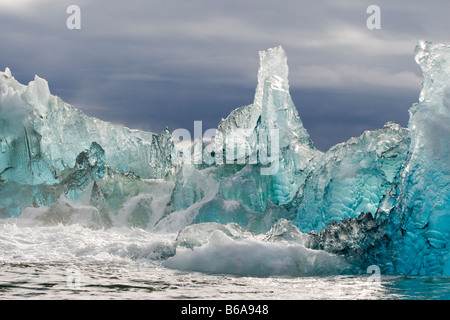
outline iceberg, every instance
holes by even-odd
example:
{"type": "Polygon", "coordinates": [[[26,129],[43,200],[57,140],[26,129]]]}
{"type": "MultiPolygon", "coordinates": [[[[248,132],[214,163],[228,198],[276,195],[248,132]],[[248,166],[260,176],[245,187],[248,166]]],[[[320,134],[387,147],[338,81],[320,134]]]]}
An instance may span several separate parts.
{"type": "Polygon", "coordinates": [[[276,275],[301,276],[313,276],[345,273],[349,267],[347,263],[342,257],[319,250],[313,250],[296,243],[285,244],[285,243],[262,241],[254,237],[238,237],[230,234],[225,226],[211,231],[204,245],[191,248],[183,248],[177,247],[176,254],[165,261],[163,265],[169,268],[219,274],[230,274],[242,276],[259,276],[257,277],[276,275]]]}
{"type": "MultiPolygon", "coordinates": [[[[263,187],[264,198],[260,202],[249,198],[245,203],[254,209],[265,208],[268,199],[279,205],[288,204],[295,196],[299,187],[303,184],[307,176],[314,166],[314,159],[322,154],[316,149],[299,116],[296,108],[289,93],[288,71],[287,58],[283,48],[279,46],[260,53],[260,67],[258,73],[258,83],[253,104],[236,109],[226,118],[219,123],[217,136],[224,142],[220,144],[226,151],[227,161],[234,163],[251,163],[252,157],[259,166],[255,166],[253,170],[260,170],[263,176],[257,187],[263,187]],[[230,157],[229,150],[235,151],[230,145],[245,146],[248,152],[234,152],[230,157]],[[276,138],[276,152],[269,147],[276,138]],[[259,168],[265,164],[270,164],[270,168],[259,168]],[[267,149],[271,149],[273,154],[268,155],[267,149]],[[265,170],[271,174],[264,175],[265,170]],[[248,162],[241,158],[246,157],[248,162]]],[[[220,190],[224,195],[233,197],[234,187],[224,187],[220,190]]],[[[219,148],[215,154],[221,154],[219,148]]]]}
{"type": "MultiPolygon", "coordinates": [[[[47,81],[37,76],[26,86],[17,82],[8,68],[0,76],[0,164],[2,191],[9,195],[1,197],[0,206],[6,216],[17,216],[26,206],[43,206],[52,204],[62,194],[71,189],[76,193],[82,191],[90,181],[102,178],[106,170],[132,174],[144,179],[165,179],[172,174],[171,154],[172,150],[170,133],[167,128],[160,135],[130,129],[88,117],[79,110],[63,101],[58,97],[51,95],[47,81]],[[68,182],[69,171],[77,168],[83,171],[92,166],[98,166],[97,177],[90,174],[80,177],[72,176],[73,182],[68,182]],[[13,185],[24,191],[8,193],[13,185]],[[74,191],[75,181],[79,184],[74,191]],[[89,163],[83,163],[89,157],[89,163]],[[67,184],[67,188],[59,187],[67,184]],[[8,185],[6,192],[4,184],[8,185]],[[54,188],[54,193],[48,190],[54,188]]],[[[72,200],[78,200],[75,196],[72,200]]]]}
{"type": "MultiPolygon", "coordinates": [[[[415,49],[416,61],[423,70],[424,80],[419,102],[413,105],[410,110],[410,119],[407,132],[402,129],[397,129],[398,135],[390,135],[390,139],[374,139],[372,143],[388,142],[393,148],[387,148],[390,160],[387,168],[392,174],[383,175],[378,169],[372,173],[372,178],[385,180],[386,184],[377,196],[380,202],[374,201],[376,209],[361,213],[357,218],[351,214],[338,222],[333,221],[324,228],[310,232],[309,247],[343,255],[362,265],[378,265],[384,273],[417,275],[450,276],[449,248],[450,228],[450,121],[450,104],[448,99],[450,71],[450,46],[426,41],[420,41],[415,49]]],[[[299,208],[307,204],[306,200],[299,208]]],[[[320,178],[327,177],[321,174],[320,178]]],[[[334,204],[343,202],[335,201],[334,204]]]]}
{"type": "Polygon", "coordinates": [[[331,222],[338,222],[345,218],[357,218],[361,213],[370,212],[375,213],[381,200],[394,184],[395,177],[406,159],[410,139],[408,130],[393,122],[389,122],[379,129],[374,131],[365,131],[361,136],[339,144],[333,147],[322,156],[315,169],[309,176],[292,202],[295,212],[294,223],[304,232],[314,231],[318,232],[324,229],[331,222]]]}
{"type": "Polygon", "coordinates": [[[410,110],[409,126],[411,141],[408,151],[408,156],[399,172],[395,185],[382,201],[376,214],[379,222],[384,224],[385,234],[391,241],[378,249],[384,258],[380,263],[386,264],[386,268],[392,272],[420,275],[450,275],[449,245],[450,237],[450,104],[449,96],[450,90],[450,46],[421,40],[415,48],[415,58],[424,73],[424,80],[418,103],[414,104],[410,110]]]}
{"type": "Polygon", "coordinates": [[[165,266],[183,270],[263,276],[274,274],[301,276],[361,271],[372,265],[378,265],[383,273],[419,275],[450,275],[449,249],[450,229],[450,86],[450,46],[420,40],[415,51],[415,57],[424,74],[424,83],[418,102],[411,107],[408,128],[390,121],[377,130],[364,132],[323,152],[316,148],[304,126],[289,91],[287,55],[281,46],[259,52],[260,64],[253,103],[237,108],[218,124],[217,129],[189,143],[179,143],[186,131],[165,129],[159,134],[130,129],[90,117],[50,93],[48,82],[37,76],[27,85],[19,84],[7,67],[0,75],[0,218],[32,219],[41,225],[78,224],[95,230],[126,226],[142,229],[158,234],[177,234],[176,238],[164,255],[165,266]]]}

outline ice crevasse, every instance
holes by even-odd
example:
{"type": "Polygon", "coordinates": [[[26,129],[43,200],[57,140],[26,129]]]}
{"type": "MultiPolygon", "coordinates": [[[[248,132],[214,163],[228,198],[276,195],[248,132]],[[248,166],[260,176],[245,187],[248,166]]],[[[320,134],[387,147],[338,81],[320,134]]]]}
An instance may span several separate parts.
{"type": "MultiPolygon", "coordinates": [[[[213,141],[209,145],[198,140],[186,148],[178,146],[176,137],[167,128],[158,134],[125,128],[90,117],[50,93],[48,83],[37,76],[26,86],[16,81],[8,68],[0,76],[0,217],[32,217],[45,223],[85,223],[88,227],[105,228],[115,225],[126,225],[158,232],[179,232],[186,235],[186,229],[193,225],[214,226],[222,235],[215,234],[211,241],[235,244],[223,238],[227,231],[222,226],[235,223],[246,230],[266,235],[266,241],[290,241],[309,249],[326,251],[359,265],[377,264],[388,273],[435,275],[450,275],[449,249],[450,219],[450,46],[420,40],[415,51],[416,61],[423,70],[424,80],[419,102],[411,107],[408,129],[389,121],[381,129],[365,132],[324,152],[317,150],[302,122],[289,92],[287,56],[281,46],[261,51],[257,86],[253,103],[236,109],[227,118],[220,121],[213,141]],[[184,156],[198,153],[213,161],[199,163],[183,162],[184,156]]],[[[187,257],[179,256],[169,263],[192,261],[187,257]]],[[[214,249],[204,244],[203,253],[214,249]]],[[[276,244],[272,255],[279,257],[276,244]]],[[[200,258],[203,251],[195,251],[200,258]]]]}

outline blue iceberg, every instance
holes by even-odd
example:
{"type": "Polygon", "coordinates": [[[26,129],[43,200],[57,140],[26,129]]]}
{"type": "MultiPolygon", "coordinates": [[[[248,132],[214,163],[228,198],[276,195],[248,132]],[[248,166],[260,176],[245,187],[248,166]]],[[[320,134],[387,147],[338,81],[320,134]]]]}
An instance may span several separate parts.
{"type": "Polygon", "coordinates": [[[179,143],[185,131],[165,129],[159,134],[130,129],[89,117],[50,93],[48,83],[37,76],[27,86],[16,81],[8,68],[0,76],[0,217],[33,218],[45,224],[79,224],[91,228],[109,228],[113,226],[129,226],[159,233],[179,233],[166,265],[173,268],[236,273],[237,268],[251,274],[255,264],[261,264],[260,275],[278,274],[309,275],[328,273],[354,272],[370,265],[378,265],[384,273],[419,275],[450,275],[449,249],[450,223],[450,46],[420,40],[415,51],[416,61],[423,70],[424,82],[418,103],[411,107],[408,129],[389,121],[381,129],[365,132],[324,152],[317,149],[303,125],[289,92],[287,56],[281,46],[261,51],[257,86],[253,103],[234,110],[207,139],[198,138],[191,143],[179,143]],[[237,249],[243,256],[255,259],[240,265],[226,258],[226,253],[237,249]],[[200,264],[200,260],[213,255],[221,256],[217,263],[200,264]],[[297,269],[299,262],[305,270],[297,269]]]}

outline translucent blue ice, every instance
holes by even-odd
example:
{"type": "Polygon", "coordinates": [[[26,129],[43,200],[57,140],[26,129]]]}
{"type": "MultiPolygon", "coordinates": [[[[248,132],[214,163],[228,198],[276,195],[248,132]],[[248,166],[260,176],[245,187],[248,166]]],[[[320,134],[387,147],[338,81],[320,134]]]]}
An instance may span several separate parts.
{"type": "Polygon", "coordinates": [[[450,46],[424,41],[420,41],[415,50],[415,59],[422,69],[424,76],[424,80],[419,102],[411,107],[410,112],[409,128],[411,139],[407,160],[404,164],[393,189],[381,204],[377,214],[378,220],[386,224],[386,234],[391,240],[386,248],[379,249],[386,254],[384,263],[392,270],[401,273],[425,275],[450,275],[450,164],[450,46]]]}
{"type": "Polygon", "coordinates": [[[197,139],[192,145],[178,146],[167,128],[158,134],[129,129],[90,117],[50,93],[47,81],[36,76],[27,86],[17,82],[8,68],[0,74],[0,217],[18,216],[48,224],[79,224],[92,228],[106,228],[125,225],[157,232],[179,233],[176,243],[180,251],[167,261],[167,265],[179,269],[264,275],[272,274],[313,275],[322,267],[310,261],[322,261],[326,271],[338,272],[350,266],[378,265],[385,272],[420,275],[450,275],[449,249],[450,225],[450,46],[422,41],[416,47],[416,61],[423,70],[424,82],[418,103],[411,107],[408,129],[390,121],[378,130],[368,131],[335,146],[325,153],[316,149],[300,118],[289,92],[287,56],[281,46],[261,51],[256,91],[253,103],[236,109],[225,119],[221,120],[210,144],[197,139]],[[186,162],[186,154],[209,157],[210,161],[186,162]],[[238,264],[228,256],[241,251],[244,263],[238,264]],[[203,264],[198,262],[219,255],[221,259],[203,264]],[[258,264],[263,269],[255,273],[258,264]],[[298,270],[299,263],[306,269],[298,270]],[[284,258],[286,263],[276,264],[284,258]]]}

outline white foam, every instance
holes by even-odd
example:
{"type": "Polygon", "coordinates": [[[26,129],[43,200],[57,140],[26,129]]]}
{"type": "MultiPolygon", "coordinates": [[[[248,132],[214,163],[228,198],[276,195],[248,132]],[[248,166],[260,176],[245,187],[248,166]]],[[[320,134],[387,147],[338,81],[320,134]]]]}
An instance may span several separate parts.
{"type": "Polygon", "coordinates": [[[19,218],[17,219],[9,219],[0,221],[0,262],[7,263],[31,263],[35,262],[44,263],[70,262],[79,263],[128,263],[140,260],[146,261],[164,259],[175,253],[174,241],[175,235],[168,234],[162,235],[156,235],[140,229],[135,229],[126,227],[94,230],[77,224],[66,225],[40,226],[37,220],[19,218]]]}
{"type": "Polygon", "coordinates": [[[293,276],[309,276],[341,273],[347,266],[345,262],[338,257],[323,251],[312,250],[298,244],[277,243],[265,242],[254,237],[250,238],[234,239],[217,229],[210,236],[207,244],[191,249],[178,247],[176,255],[165,261],[164,266],[175,269],[195,271],[218,274],[226,274],[254,276],[288,275],[293,276]]]}
{"type": "MultiPolygon", "coordinates": [[[[38,219],[48,208],[31,208],[25,211],[20,218],[11,218],[0,221],[0,262],[9,263],[114,263],[127,264],[142,261],[146,263],[157,263],[172,269],[218,274],[227,274],[247,276],[274,276],[278,275],[301,276],[340,274],[348,267],[340,257],[321,251],[309,249],[297,242],[275,241],[267,241],[262,237],[242,230],[233,225],[203,224],[192,226],[195,234],[190,236],[199,241],[190,246],[181,245],[176,233],[157,233],[142,229],[128,227],[94,228],[73,221],[69,224],[57,223],[49,225],[46,220],[38,219]]],[[[189,234],[190,227],[183,234],[183,238],[189,234]]]]}

